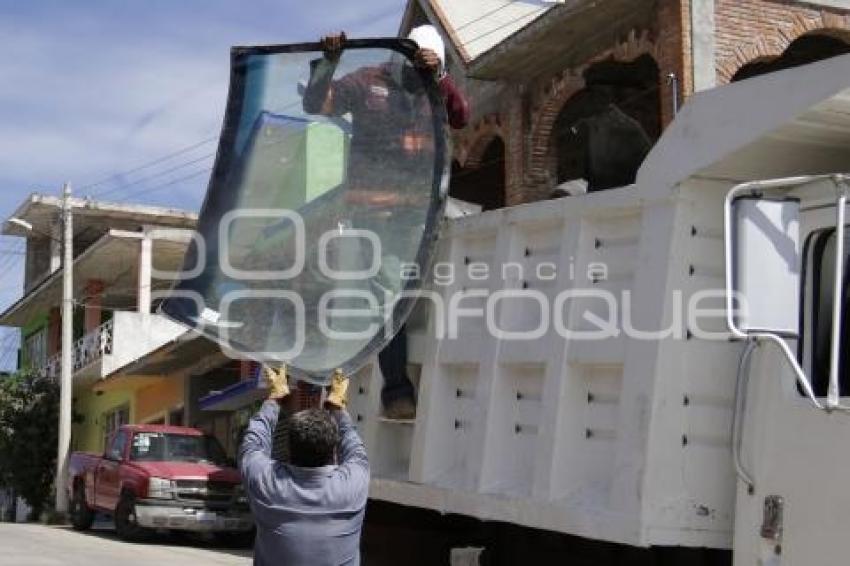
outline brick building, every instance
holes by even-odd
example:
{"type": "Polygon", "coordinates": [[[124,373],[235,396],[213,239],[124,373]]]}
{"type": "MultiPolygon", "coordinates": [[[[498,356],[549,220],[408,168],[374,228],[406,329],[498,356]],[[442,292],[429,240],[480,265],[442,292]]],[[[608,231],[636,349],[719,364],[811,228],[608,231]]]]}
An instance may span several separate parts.
{"type": "Polygon", "coordinates": [[[677,108],[695,92],[737,80],[850,52],[850,2],[843,0],[798,1],[776,0],[569,0],[556,4],[534,0],[507,2],[500,0],[410,0],[399,31],[404,35],[414,26],[429,22],[437,26],[447,40],[449,72],[463,85],[473,105],[473,119],[469,127],[454,136],[452,195],[493,209],[550,197],[555,186],[572,179],[594,177],[592,169],[621,171],[615,179],[591,181],[591,190],[630,183],[647,151],[674,117],[677,108]],[[648,140],[613,135],[600,142],[580,130],[592,130],[594,121],[613,107],[617,109],[614,123],[643,134],[648,140]]]}

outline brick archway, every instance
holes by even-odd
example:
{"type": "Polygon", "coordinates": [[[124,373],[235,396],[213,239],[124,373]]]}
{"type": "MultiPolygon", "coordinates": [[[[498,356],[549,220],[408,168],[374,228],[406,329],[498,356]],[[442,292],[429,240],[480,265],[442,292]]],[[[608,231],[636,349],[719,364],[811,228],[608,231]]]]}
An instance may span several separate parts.
{"type": "Polygon", "coordinates": [[[850,16],[844,16],[828,12],[823,12],[815,17],[808,17],[795,13],[792,26],[779,27],[759,36],[756,41],[736,47],[732,53],[717,63],[717,75],[719,84],[728,84],[739,70],[746,65],[761,60],[767,60],[780,57],[787,48],[796,40],[805,35],[817,32],[850,42],[850,16]]]}
{"type": "Polygon", "coordinates": [[[481,159],[488,146],[494,139],[499,138],[506,143],[506,137],[503,130],[500,114],[490,114],[478,120],[461,138],[456,140],[456,148],[454,152],[454,159],[464,168],[474,169],[481,165],[481,159]]]}
{"type": "Polygon", "coordinates": [[[640,34],[634,29],[626,41],[601,53],[581,66],[573,69],[569,69],[557,76],[542,88],[541,96],[534,98],[545,101],[533,111],[535,118],[531,125],[530,146],[530,155],[527,184],[539,186],[547,182],[549,175],[548,161],[551,148],[551,136],[558,117],[565,104],[577,93],[586,86],[583,73],[594,64],[607,60],[625,63],[635,60],[644,55],[648,55],[658,61],[658,46],[650,40],[649,31],[644,31],[640,34]]]}
{"type": "Polygon", "coordinates": [[[492,210],[504,207],[507,202],[507,140],[503,130],[499,115],[494,113],[483,118],[475,123],[462,141],[458,141],[453,162],[451,183],[449,189],[449,195],[464,201],[480,205],[483,210],[492,210]]]}

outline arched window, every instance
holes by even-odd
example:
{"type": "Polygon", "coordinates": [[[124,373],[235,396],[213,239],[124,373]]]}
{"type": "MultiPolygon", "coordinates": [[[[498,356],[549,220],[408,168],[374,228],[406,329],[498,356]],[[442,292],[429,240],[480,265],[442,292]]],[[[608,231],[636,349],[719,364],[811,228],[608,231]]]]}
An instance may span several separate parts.
{"type": "Polygon", "coordinates": [[[579,179],[587,180],[589,192],[628,185],[634,182],[637,171],[649,150],[661,133],[659,69],[652,56],[645,55],[626,63],[609,60],[592,65],[584,73],[585,87],[568,100],[560,112],[553,129],[550,167],[552,175],[559,183],[579,179]]]}
{"type": "Polygon", "coordinates": [[[850,53],[850,43],[840,38],[830,35],[826,32],[815,32],[800,37],[791,43],[785,51],[779,56],[771,59],[755,61],[749,63],[740,68],[732,78],[732,82],[743,80],[768,73],[783,70],[850,53]]]}
{"type": "Polygon", "coordinates": [[[473,166],[463,168],[455,160],[452,165],[452,172],[449,195],[460,200],[481,205],[485,211],[505,207],[505,145],[501,137],[494,137],[488,144],[481,157],[473,166]]]}

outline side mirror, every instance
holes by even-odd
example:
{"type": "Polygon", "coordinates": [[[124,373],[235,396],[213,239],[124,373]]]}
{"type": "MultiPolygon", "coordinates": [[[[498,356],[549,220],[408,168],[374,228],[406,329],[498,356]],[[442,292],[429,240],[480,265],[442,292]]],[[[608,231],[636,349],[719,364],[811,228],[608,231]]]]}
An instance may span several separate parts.
{"type": "Polygon", "coordinates": [[[738,197],[731,202],[732,244],[731,265],[732,299],[734,308],[730,314],[734,327],[744,334],[769,333],[785,337],[797,337],[799,333],[801,270],[802,263],[800,240],[800,200],[792,198],[773,198],[749,195],[738,197]]]}
{"type": "Polygon", "coordinates": [[[733,187],[726,195],[724,206],[724,236],[727,326],[734,338],[772,344],[780,350],[793,371],[802,390],[815,408],[830,410],[839,409],[850,410],[840,405],[839,376],[841,345],[842,296],[844,265],[845,208],[850,197],[849,177],[844,175],[821,175],[749,182],[733,187]],[[833,328],[829,393],[825,405],[818,400],[811,383],[785,339],[799,337],[801,295],[800,202],[798,198],[788,198],[792,190],[795,196],[806,195],[806,200],[834,197],[836,214],[836,235],[833,328]],[[764,193],[778,196],[769,199],[764,193]]]}

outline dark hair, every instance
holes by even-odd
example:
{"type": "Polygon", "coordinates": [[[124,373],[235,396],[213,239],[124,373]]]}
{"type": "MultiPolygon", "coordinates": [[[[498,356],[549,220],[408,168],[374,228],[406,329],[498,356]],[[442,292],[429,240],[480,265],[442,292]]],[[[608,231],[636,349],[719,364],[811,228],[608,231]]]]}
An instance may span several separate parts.
{"type": "Polygon", "coordinates": [[[288,424],[288,435],[291,464],[302,467],[318,467],[333,464],[335,451],[339,442],[339,435],[336,423],[328,412],[320,409],[306,409],[292,415],[288,424]]]}

